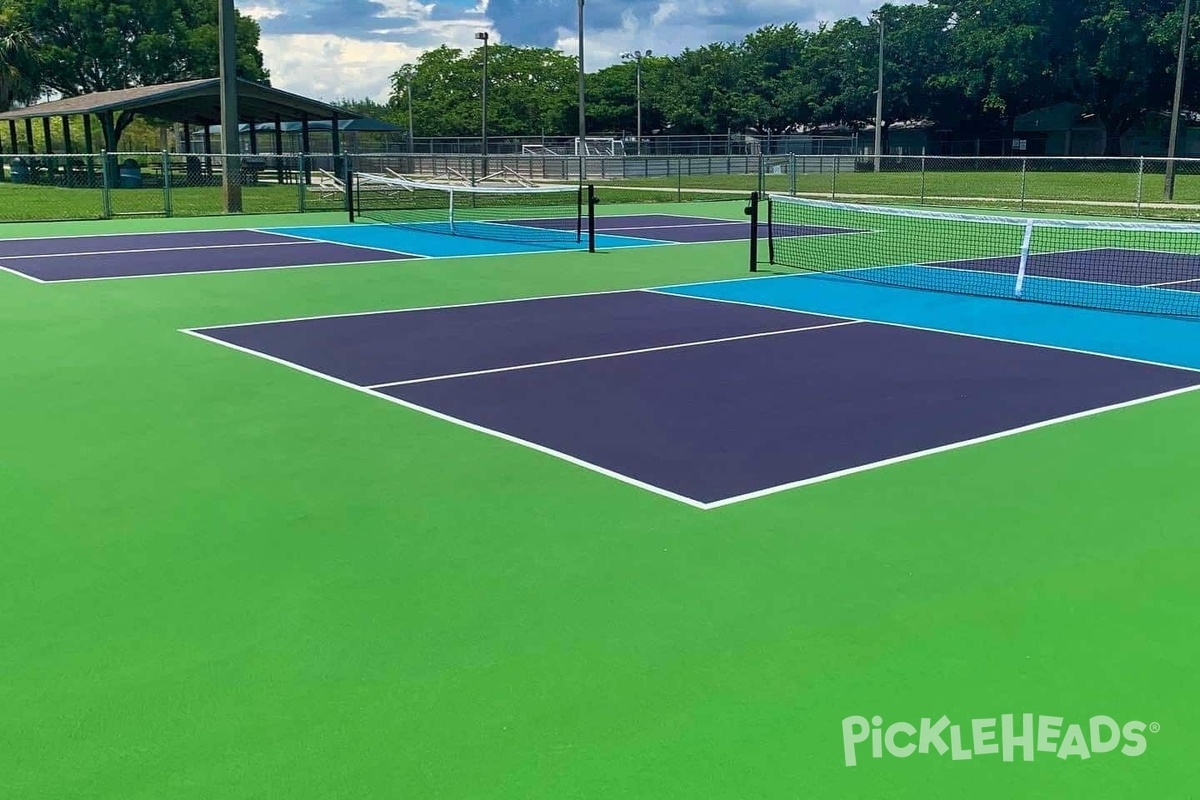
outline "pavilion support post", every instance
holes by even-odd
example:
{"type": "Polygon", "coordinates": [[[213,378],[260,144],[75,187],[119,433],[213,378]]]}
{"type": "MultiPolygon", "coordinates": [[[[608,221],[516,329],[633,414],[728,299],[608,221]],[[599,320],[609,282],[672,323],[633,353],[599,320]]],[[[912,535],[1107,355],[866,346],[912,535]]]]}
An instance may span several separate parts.
{"type": "MultiPolygon", "coordinates": [[[[346,168],[346,161],[341,155],[340,122],[338,114],[334,113],[331,120],[331,149],[334,156],[333,163],[333,172],[340,178],[344,178],[348,177],[348,171],[346,168]]],[[[349,186],[347,183],[347,198],[349,198],[349,186]]]]}
{"type": "Polygon", "coordinates": [[[281,185],[285,182],[285,176],[283,158],[282,122],[280,114],[276,114],[274,118],[274,152],[278,158],[276,159],[277,183],[281,185]]]}
{"type": "Polygon", "coordinates": [[[54,154],[53,148],[51,128],[51,118],[47,116],[42,118],[42,129],[44,140],[44,153],[48,155],[54,154]]]}
{"type": "MultiPolygon", "coordinates": [[[[110,154],[105,150],[101,150],[101,157],[103,166],[102,170],[101,199],[101,214],[103,218],[108,219],[112,218],[112,203],[111,190],[113,185],[112,181],[116,177],[115,173],[111,173],[108,167],[110,160],[110,154]]],[[[115,155],[111,157],[115,160],[115,155]]]]}
{"type": "Polygon", "coordinates": [[[83,116],[84,132],[84,147],[87,155],[86,176],[86,182],[89,187],[94,186],[95,176],[95,164],[93,156],[95,152],[93,145],[92,120],[91,115],[86,114],[83,116]]]}
{"type": "Polygon", "coordinates": [[[10,151],[14,156],[19,154],[18,138],[17,133],[17,128],[15,120],[10,119],[8,122],[8,126],[10,141],[10,151]]]}
{"type": "Polygon", "coordinates": [[[249,133],[250,151],[252,155],[259,155],[258,146],[257,132],[256,130],[257,122],[253,119],[249,119],[249,133]]]}
{"type": "Polygon", "coordinates": [[[182,126],[183,144],[183,152],[190,155],[193,151],[190,123],[184,122],[182,126]]]}
{"type": "Polygon", "coordinates": [[[307,112],[303,112],[301,120],[301,151],[305,155],[302,180],[305,185],[311,184],[311,166],[307,157],[311,151],[310,148],[310,133],[309,118],[307,112]]]}
{"type": "Polygon", "coordinates": [[[61,126],[63,138],[64,151],[67,155],[73,153],[70,120],[66,114],[61,117],[61,126]]]}
{"type": "Polygon", "coordinates": [[[105,111],[98,115],[99,121],[105,144],[103,150],[105,154],[102,167],[104,174],[104,186],[110,189],[118,185],[117,174],[117,159],[116,152],[117,140],[113,111],[105,111]]]}
{"type": "Polygon", "coordinates": [[[212,151],[212,144],[211,125],[205,123],[203,141],[204,149],[206,155],[204,172],[206,178],[212,175],[212,161],[211,157],[212,151]]]}
{"type": "Polygon", "coordinates": [[[25,118],[24,123],[26,141],[28,154],[32,155],[36,153],[34,145],[34,138],[32,120],[31,118],[25,118]]]}

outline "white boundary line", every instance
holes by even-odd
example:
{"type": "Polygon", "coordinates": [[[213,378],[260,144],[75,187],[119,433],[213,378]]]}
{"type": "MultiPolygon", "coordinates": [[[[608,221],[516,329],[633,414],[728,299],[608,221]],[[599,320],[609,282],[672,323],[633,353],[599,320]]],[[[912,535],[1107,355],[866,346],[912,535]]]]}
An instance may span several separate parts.
{"type": "Polygon", "coordinates": [[[192,329],[180,329],[181,332],[218,345],[267,360],[331,382],[343,387],[375,397],[462,427],[520,445],[661,496],[701,509],[706,509],[707,505],[693,499],[647,483],[533,442],[463,420],[373,389],[357,385],[280,358],[211,337],[192,329]]]}
{"type": "Polygon", "coordinates": [[[1192,283],[1200,283],[1200,276],[1192,278],[1166,282],[1138,285],[1134,288],[1162,288],[1175,286],[1192,283]]]}
{"type": "MultiPolygon", "coordinates": [[[[74,234],[13,237],[0,237],[0,244],[6,242],[69,239],[143,236],[173,236],[195,234],[203,234],[250,231],[264,233],[272,233],[271,229],[237,227],[235,228],[210,228],[158,231],[128,231],[97,233],[74,234]]],[[[86,223],[90,222],[109,223],[113,220],[75,220],[74,223],[86,223]]]]}
{"type": "Polygon", "coordinates": [[[49,282],[7,266],[0,264],[0,271],[3,271],[39,284],[45,284],[49,282]]]}
{"type": "Polygon", "coordinates": [[[1200,390],[1200,384],[1190,386],[1132,400],[1075,413],[941,446],[878,461],[826,474],[712,502],[704,505],[705,510],[711,510],[814,484],[825,482],[876,469],[1005,438],[1063,423],[1098,415],[1200,390]]]}
{"type": "Polygon", "coordinates": [[[486,375],[527,370],[545,367],[618,358],[622,357],[762,338],[862,324],[861,320],[847,320],[839,322],[805,327],[762,332],[720,338],[584,356],[457,373],[440,375],[371,385],[365,387],[371,389],[382,389],[486,375]]]}
{"type": "MultiPolygon", "coordinates": [[[[424,311],[456,309],[492,305],[496,305],[630,293],[646,293],[661,294],[684,299],[703,301],[710,299],[680,294],[663,290],[667,288],[681,288],[753,280],[762,280],[798,277],[794,275],[766,275],[759,277],[742,277],[690,284],[681,284],[674,287],[643,287],[584,292],[478,301],[430,306],[422,306],[307,316],[215,325],[196,326],[186,330],[215,330],[277,324],[363,316],[397,314],[424,311]]],[[[847,319],[833,315],[813,313],[813,317],[824,317],[834,320],[847,319]]],[[[794,309],[775,309],[800,313],[794,309]]]]}
{"type": "MultiPolygon", "coordinates": [[[[976,334],[909,324],[851,317],[844,318],[878,325],[955,336],[963,337],[1072,353],[1082,355],[1131,362],[1155,367],[1200,373],[1200,367],[1191,367],[1063,346],[1032,342],[980,334],[976,334]]],[[[745,301],[717,298],[699,297],[695,299],[760,308],[788,311],[800,314],[830,316],[821,312],[816,312],[745,301]]],[[[647,289],[650,293],[677,294],[668,290],[647,289]]],[[[695,295],[685,294],[675,296],[695,297],[695,295]]]]}

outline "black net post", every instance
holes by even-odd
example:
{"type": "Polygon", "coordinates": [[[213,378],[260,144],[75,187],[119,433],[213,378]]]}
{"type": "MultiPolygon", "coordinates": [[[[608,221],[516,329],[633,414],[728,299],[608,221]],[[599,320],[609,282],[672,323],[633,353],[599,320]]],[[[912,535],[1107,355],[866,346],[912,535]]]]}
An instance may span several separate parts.
{"type": "Polygon", "coordinates": [[[748,204],[743,212],[750,218],[749,226],[750,234],[749,260],[751,272],[757,272],[758,256],[758,218],[759,192],[751,192],[748,204]]]}
{"type": "Polygon", "coordinates": [[[773,224],[773,202],[768,195],[767,202],[767,228],[768,250],[768,262],[772,265],[776,264],[775,253],[775,240],[773,224]]]}
{"type": "Polygon", "coordinates": [[[346,206],[350,222],[355,222],[357,195],[355,184],[355,175],[350,157],[343,158],[343,173],[342,178],[344,189],[346,206]]]}
{"type": "Polygon", "coordinates": [[[588,251],[592,253],[596,252],[595,206],[597,201],[595,194],[595,189],[594,185],[590,184],[587,186],[586,197],[587,226],[588,234],[588,251]]]}

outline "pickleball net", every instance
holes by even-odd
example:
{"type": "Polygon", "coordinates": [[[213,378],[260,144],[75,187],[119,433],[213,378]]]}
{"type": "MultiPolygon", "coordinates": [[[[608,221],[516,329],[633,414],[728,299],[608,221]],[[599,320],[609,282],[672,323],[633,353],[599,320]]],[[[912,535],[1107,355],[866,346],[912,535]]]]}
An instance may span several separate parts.
{"type": "Polygon", "coordinates": [[[775,266],[907,288],[1171,316],[1200,317],[1200,225],[1177,223],[1120,222],[1030,218],[843,203],[769,194],[765,218],[769,263],[775,266]]]}
{"type": "Polygon", "coordinates": [[[594,213],[592,186],[495,184],[464,185],[413,180],[402,176],[356,173],[354,177],[352,216],[407,229],[428,233],[521,243],[561,246],[590,245],[594,237],[594,213]]]}

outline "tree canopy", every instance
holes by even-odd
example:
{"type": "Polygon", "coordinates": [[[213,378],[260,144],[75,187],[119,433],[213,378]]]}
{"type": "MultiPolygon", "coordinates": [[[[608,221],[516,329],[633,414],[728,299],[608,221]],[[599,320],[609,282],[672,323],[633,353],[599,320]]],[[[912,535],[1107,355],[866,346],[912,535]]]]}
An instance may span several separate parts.
{"type": "MultiPolygon", "coordinates": [[[[795,24],[763,27],[737,42],[716,42],[671,56],[643,59],[643,132],[724,133],[728,130],[780,133],[830,125],[858,129],[874,124],[880,21],[884,28],[884,130],[899,121],[927,121],[962,129],[1006,129],[1015,115],[1059,102],[1074,102],[1106,128],[1108,152],[1118,153],[1120,137],[1149,114],[1170,108],[1181,19],[1180,0],[1077,0],[1071,3],[1036,0],[933,0],[915,5],[883,5],[868,20],[845,18],[806,31],[795,24]]],[[[572,134],[575,130],[575,59],[552,49],[497,46],[490,49],[489,129],[497,134],[572,134]]],[[[411,78],[417,135],[478,135],[482,49],[467,52],[442,46],[393,74],[392,116],[405,115],[405,93],[411,78]]],[[[621,62],[586,77],[590,130],[632,131],[636,126],[635,65],[621,62]]],[[[1186,104],[1200,108],[1200,37],[1190,36],[1186,104]]],[[[1192,28],[1200,30],[1200,14],[1192,28]]]]}
{"type": "MultiPolygon", "coordinates": [[[[24,49],[35,56],[36,64],[23,70],[29,89],[10,99],[20,101],[49,91],[69,95],[215,76],[218,72],[218,0],[0,0],[0,13],[7,22],[0,30],[20,30],[24,49]]],[[[238,75],[251,80],[266,81],[269,77],[258,46],[260,31],[256,21],[239,14],[236,22],[238,75]]],[[[0,64],[7,64],[10,56],[2,55],[0,64]]]]}
{"type": "Polygon", "coordinates": [[[39,92],[38,74],[41,62],[32,34],[23,18],[19,17],[17,8],[6,4],[0,4],[0,111],[8,110],[16,102],[28,102],[34,99],[39,92]]]}

